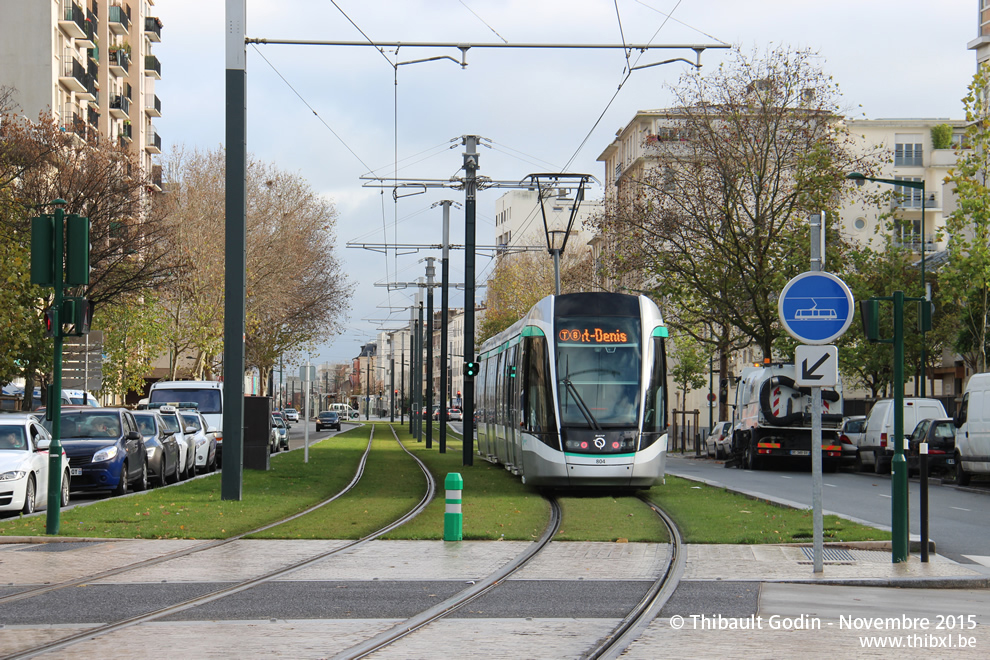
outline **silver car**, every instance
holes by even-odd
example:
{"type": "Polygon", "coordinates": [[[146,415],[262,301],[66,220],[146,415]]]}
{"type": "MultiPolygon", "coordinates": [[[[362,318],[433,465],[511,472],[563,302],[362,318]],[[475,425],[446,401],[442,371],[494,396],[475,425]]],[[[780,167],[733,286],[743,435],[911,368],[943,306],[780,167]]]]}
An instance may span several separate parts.
{"type": "Polygon", "coordinates": [[[195,409],[180,409],[179,413],[185,425],[187,433],[191,428],[195,449],[195,470],[201,472],[210,472],[215,471],[217,466],[215,429],[211,429],[202,414],[195,409]]]}
{"type": "Polygon", "coordinates": [[[710,458],[721,459],[728,457],[731,441],[732,423],[727,421],[721,421],[716,423],[705,442],[706,452],[710,458]]]}

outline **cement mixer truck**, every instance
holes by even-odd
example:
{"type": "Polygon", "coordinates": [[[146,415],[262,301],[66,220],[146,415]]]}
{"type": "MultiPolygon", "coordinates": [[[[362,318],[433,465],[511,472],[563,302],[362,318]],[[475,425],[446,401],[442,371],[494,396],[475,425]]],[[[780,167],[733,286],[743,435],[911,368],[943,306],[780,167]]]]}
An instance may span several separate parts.
{"type": "MultiPolygon", "coordinates": [[[[796,371],[794,364],[775,363],[757,367],[744,367],[737,386],[730,459],[725,464],[753,470],[762,468],[772,460],[795,462],[810,466],[812,441],[811,388],[795,385],[796,371]]],[[[823,470],[834,471],[842,461],[842,447],[839,441],[843,407],[841,381],[833,388],[822,388],[822,446],[823,470]]]]}

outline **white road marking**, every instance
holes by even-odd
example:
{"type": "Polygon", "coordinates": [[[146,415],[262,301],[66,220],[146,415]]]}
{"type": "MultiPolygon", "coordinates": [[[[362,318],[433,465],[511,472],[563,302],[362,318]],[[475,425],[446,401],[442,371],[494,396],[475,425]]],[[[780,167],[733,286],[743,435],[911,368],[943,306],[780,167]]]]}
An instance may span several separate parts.
{"type": "Polygon", "coordinates": [[[888,498],[888,499],[892,498],[892,495],[881,494],[877,494],[881,497],[888,498]]]}
{"type": "Polygon", "coordinates": [[[791,479],[794,477],[782,475],[778,475],[782,477],[781,478],[787,479],[791,479]]]}
{"type": "Polygon", "coordinates": [[[966,555],[962,555],[965,557],[975,562],[984,566],[990,567],[990,556],[966,555]]]}
{"type": "Polygon", "coordinates": [[[834,484],[830,484],[826,483],[823,485],[830,487],[837,488],[838,486],[834,484]]]}
{"type": "Polygon", "coordinates": [[[971,511],[970,509],[952,506],[951,508],[957,510],[969,512],[971,511]]]}

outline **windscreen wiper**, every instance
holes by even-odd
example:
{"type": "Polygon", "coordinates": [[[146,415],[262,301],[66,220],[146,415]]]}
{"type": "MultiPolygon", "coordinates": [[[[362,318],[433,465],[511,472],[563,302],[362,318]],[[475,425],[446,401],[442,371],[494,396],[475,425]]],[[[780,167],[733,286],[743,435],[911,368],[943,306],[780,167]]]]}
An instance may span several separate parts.
{"type": "Polygon", "coordinates": [[[563,378],[560,382],[564,383],[567,389],[572,395],[580,411],[594,430],[601,430],[601,427],[588,407],[580,395],[575,385],[567,378],[563,378]]]}

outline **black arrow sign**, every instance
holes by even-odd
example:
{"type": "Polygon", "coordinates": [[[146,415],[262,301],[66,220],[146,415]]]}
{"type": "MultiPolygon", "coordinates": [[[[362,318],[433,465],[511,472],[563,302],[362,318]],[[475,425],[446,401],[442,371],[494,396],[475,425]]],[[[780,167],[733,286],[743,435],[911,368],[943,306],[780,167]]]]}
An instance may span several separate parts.
{"type": "Polygon", "coordinates": [[[824,378],[824,375],[815,373],[829,358],[829,354],[825,353],[809,370],[807,359],[803,360],[802,367],[802,380],[820,380],[824,378]]]}

